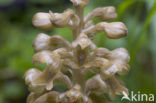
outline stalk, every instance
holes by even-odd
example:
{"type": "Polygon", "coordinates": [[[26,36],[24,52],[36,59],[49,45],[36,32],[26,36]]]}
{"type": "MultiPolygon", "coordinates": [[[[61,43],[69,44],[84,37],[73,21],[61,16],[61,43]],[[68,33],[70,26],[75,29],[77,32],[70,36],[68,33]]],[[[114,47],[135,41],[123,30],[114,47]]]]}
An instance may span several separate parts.
{"type": "MultiPolygon", "coordinates": [[[[73,39],[76,39],[82,31],[84,26],[84,20],[83,22],[84,16],[83,12],[84,14],[84,8],[78,6],[74,8],[76,8],[76,13],[80,20],[80,24],[76,27],[73,33],[74,33],[73,36],[74,34],[73,38],[74,37],[73,39]]],[[[83,94],[85,90],[84,91],[85,85],[85,75],[83,75],[81,71],[82,71],[81,68],[80,69],[72,70],[73,74],[73,83],[74,85],[78,84],[82,87],[81,88],[83,94]]]]}
{"type": "Polygon", "coordinates": [[[83,20],[84,16],[83,18],[84,14],[83,16],[84,10],[84,8],[82,8],[78,6],[79,7],[75,7],[76,9],[76,13],[80,20],[80,23],[73,31],[74,38],[72,39],[76,39],[81,32],[84,26],[84,21],[83,20]]]}

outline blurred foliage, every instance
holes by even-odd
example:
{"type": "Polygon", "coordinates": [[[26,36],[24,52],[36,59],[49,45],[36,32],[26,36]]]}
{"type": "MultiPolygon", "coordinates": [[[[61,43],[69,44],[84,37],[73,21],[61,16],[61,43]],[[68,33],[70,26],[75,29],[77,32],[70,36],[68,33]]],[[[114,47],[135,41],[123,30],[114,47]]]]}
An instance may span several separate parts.
{"type": "Polygon", "coordinates": [[[14,1],[12,0],[0,0],[0,4],[7,5],[12,3],[14,1]]]}
{"type": "MultiPolygon", "coordinates": [[[[66,40],[72,41],[72,36],[71,32],[68,28],[56,29],[52,31],[46,31],[39,30],[33,27],[31,23],[31,19],[34,13],[41,11],[44,12],[48,12],[48,10],[52,10],[54,12],[61,12],[71,6],[70,0],[0,0],[0,103],[24,103],[28,94],[28,91],[23,79],[24,72],[30,68],[34,67],[31,60],[34,53],[31,45],[34,39],[38,33],[43,32],[52,35],[57,34],[63,36],[66,40]]],[[[104,47],[108,48],[112,50],[119,47],[123,47],[127,48],[131,56],[131,62],[130,60],[131,69],[128,75],[122,76],[126,86],[128,87],[129,91],[139,91],[142,93],[151,93],[156,94],[156,82],[154,78],[156,78],[156,28],[156,0],[89,0],[91,1],[88,7],[86,8],[85,15],[96,7],[103,6],[108,6],[112,5],[116,7],[119,15],[117,19],[115,20],[124,22],[127,26],[129,31],[128,37],[116,40],[112,39],[108,39],[103,33],[97,34],[94,41],[100,47],[104,47]]],[[[120,96],[116,96],[118,97],[113,103],[120,103],[120,96]]],[[[95,22],[99,22],[96,19],[95,22]]],[[[38,67],[41,69],[42,66],[38,67]]]]}

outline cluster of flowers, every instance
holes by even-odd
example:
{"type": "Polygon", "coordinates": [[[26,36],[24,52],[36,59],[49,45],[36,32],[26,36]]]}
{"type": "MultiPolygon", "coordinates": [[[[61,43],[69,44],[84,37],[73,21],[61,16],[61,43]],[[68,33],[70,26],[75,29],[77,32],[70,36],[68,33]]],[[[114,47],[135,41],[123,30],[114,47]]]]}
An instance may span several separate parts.
{"type": "Polygon", "coordinates": [[[95,103],[91,96],[93,94],[97,96],[108,93],[112,99],[116,95],[128,94],[128,90],[124,86],[122,80],[120,80],[116,74],[124,74],[129,71],[129,67],[128,63],[130,58],[127,50],[123,48],[119,48],[111,51],[105,48],[98,48],[92,41],[95,34],[101,32],[105,32],[108,38],[115,39],[123,37],[127,35],[127,29],[125,25],[121,22],[115,22],[109,23],[104,21],[118,17],[117,16],[115,8],[111,6],[107,7],[97,8],[90,12],[87,16],[83,17],[83,11],[85,7],[88,3],[88,0],[71,0],[76,10],[76,12],[70,9],[65,10],[63,13],[54,13],[50,11],[47,13],[43,13],[41,12],[34,15],[32,23],[36,27],[46,30],[51,30],[55,27],[68,27],[72,30],[74,39],[72,43],[70,43],[61,37],[57,35],[50,36],[43,33],[38,34],[34,41],[33,46],[36,53],[33,57],[33,64],[38,65],[44,63],[48,64],[47,65],[43,72],[35,68],[28,70],[25,74],[25,83],[29,86],[30,94],[27,99],[27,103],[95,103]],[[57,83],[59,82],[64,83],[68,89],[64,92],[60,92],[53,89],[54,85],[53,83],[57,83]],[[93,72],[95,75],[87,80],[85,78],[88,72],[93,72]],[[104,22],[94,24],[92,20],[94,18],[98,18],[104,22]]]}

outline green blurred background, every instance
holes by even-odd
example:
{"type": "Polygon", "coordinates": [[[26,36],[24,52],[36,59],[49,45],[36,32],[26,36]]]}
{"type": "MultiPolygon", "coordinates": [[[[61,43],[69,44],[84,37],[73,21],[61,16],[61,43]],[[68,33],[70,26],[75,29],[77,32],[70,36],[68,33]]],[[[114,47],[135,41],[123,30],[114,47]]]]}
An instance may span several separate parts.
{"type": "MultiPolygon", "coordinates": [[[[27,95],[29,94],[27,87],[24,82],[23,76],[26,70],[35,66],[32,65],[32,57],[34,53],[32,47],[32,43],[37,34],[42,32],[51,35],[58,34],[62,36],[67,40],[72,41],[72,36],[71,31],[67,28],[58,28],[51,31],[44,31],[37,29],[32,26],[31,20],[33,15],[37,12],[48,12],[50,9],[54,12],[61,12],[68,8],[73,8],[72,3],[68,0],[0,0],[0,103],[25,103],[27,95]]],[[[129,74],[120,77],[125,81],[125,85],[128,87],[129,91],[134,91],[136,94],[139,90],[142,93],[152,94],[156,94],[156,0],[90,0],[89,6],[85,10],[85,14],[90,11],[97,7],[110,6],[116,6],[118,14],[118,18],[112,21],[122,21],[127,25],[129,32],[128,36],[124,38],[115,40],[106,38],[105,33],[97,34],[94,41],[100,47],[104,47],[108,48],[112,50],[119,47],[123,47],[127,48],[131,56],[131,62],[130,60],[131,69],[129,74]]],[[[113,103],[120,103],[120,97],[122,96],[117,96],[113,103]]],[[[96,19],[95,22],[99,22],[96,19]]]]}

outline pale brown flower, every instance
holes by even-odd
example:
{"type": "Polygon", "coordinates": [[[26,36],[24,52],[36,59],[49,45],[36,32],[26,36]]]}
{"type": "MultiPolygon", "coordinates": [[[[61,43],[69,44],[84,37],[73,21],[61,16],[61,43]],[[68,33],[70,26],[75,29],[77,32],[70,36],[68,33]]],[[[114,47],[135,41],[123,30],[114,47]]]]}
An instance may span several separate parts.
{"type": "Polygon", "coordinates": [[[93,99],[93,96],[97,97],[105,93],[109,94],[111,99],[115,99],[115,95],[122,95],[122,93],[128,93],[128,89],[126,89],[122,81],[118,75],[122,75],[128,72],[130,68],[128,64],[130,57],[127,50],[123,48],[119,48],[114,50],[109,50],[105,48],[100,47],[99,49],[92,40],[95,34],[101,32],[105,32],[108,38],[115,39],[121,38],[126,36],[128,32],[126,26],[121,22],[113,22],[109,23],[105,20],[113,19],[117,17],[116,11],[114,7],[110,6],[109,7],[97,8],[92,11],[88,13],[86,17],[83,17],[83,11],[84,7],[88,4],[88,0],[71,0],[73,4],[76,9],[76,12],[70,9],[65,10],[63,13],[54,13],[50,11],[49,13],[37,13],[33,18],[33,25],[39,28],[47,30],[51,30],[55,27],[68,27],[72,30],[74,39],[71,43],[61,37],[57,35],[50,36],[46,34],[42,33],[38,34],[33,43],[33,46],[35,53],[33,57],[33,64],[35,65],[46,64],[46,68],[42,71],[35,68],[28,70],[25,74],[25,83],[29,86],[30,94],[27,99],[27,103],[94,103],[96,99],[93,99]],[[68,90],[62,92],[58,91],[53,88],[55,83],[64,83],[68,90]],[[98,18],[103,21],[94,25],[92,18],[98,18]],[[87,80],[85,79],[86,75],[90,72],[94,73],[95,75],[87,80]]]}

